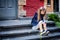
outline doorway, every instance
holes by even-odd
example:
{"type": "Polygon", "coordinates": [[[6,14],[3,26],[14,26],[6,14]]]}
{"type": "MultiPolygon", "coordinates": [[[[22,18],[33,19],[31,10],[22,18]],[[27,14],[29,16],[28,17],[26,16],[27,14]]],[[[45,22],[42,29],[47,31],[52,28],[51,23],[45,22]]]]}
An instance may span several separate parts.
{"type": "Polygon", "coordinates": [[[0,0],[0,18],[1,20],[8,19],[16,19],[17,17],[17,0],[0,0]]]}
{"type": "Polygon", "coordinates": [[[54,7],[54,12],[59,12],[59,0],[54,0],[54,4],[53,7],[54,5],[53,9],[54,7]]]}

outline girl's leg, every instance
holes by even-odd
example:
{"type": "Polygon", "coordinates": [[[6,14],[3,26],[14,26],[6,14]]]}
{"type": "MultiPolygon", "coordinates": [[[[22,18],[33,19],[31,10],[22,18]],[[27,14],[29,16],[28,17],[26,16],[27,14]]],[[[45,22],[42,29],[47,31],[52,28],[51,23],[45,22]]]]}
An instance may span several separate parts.
{"type": "Polygon", "coordinates": [[[43,23],[43,26],[46,33],[47,30],[46,23],[43,23]]]}
{"type": "Polygon", "coordinates": [[[38,25],[32,27],[33,30],[37,30],[38,29],[38,25]]]}
{"type": "Polygon", "coordinates": [[[46,23],[43,23],[44,31],[43,33],[47,33],[44,35],[48,35],[49,33],[49,31],[47,31],[46,23]]]}
{"type": "Polygon", "coordinates": [[[42,23],[42,21],[40,21],[38,25],[38,26],[40,30],[40,32],[43,32],[42,23]]]}

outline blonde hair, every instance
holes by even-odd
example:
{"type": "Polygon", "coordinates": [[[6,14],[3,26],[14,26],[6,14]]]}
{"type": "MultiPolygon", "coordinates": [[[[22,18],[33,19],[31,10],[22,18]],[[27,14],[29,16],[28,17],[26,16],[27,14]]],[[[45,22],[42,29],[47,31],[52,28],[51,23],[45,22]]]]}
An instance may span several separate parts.
{"type": "Polygon", "coordinates": [[[42,10],[45,10],[44,17],[42,18],[46,19],[46,9],[44,8],[42,9],[38,9],[38,13],[37,11],[38,15],[38,17],[37,18],[39,22],[40,19],[40,15],[42,10]]]}

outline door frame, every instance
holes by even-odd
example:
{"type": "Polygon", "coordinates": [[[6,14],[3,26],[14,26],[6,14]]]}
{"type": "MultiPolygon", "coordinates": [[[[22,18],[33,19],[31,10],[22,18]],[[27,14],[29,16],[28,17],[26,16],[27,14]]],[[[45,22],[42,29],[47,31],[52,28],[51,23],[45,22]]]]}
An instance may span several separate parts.
{"type": "Polygon", "coordinates": [[[15,8],[16,12],[16,19],[18,19],[18,0],[16,0],[16,10],[15,8]]]}
{"type": "Polygon", "coordinates": [[[53,11],[55,12],[59,12],[59,0],[52,0],[54,1],[53,4],[53,11]]]}

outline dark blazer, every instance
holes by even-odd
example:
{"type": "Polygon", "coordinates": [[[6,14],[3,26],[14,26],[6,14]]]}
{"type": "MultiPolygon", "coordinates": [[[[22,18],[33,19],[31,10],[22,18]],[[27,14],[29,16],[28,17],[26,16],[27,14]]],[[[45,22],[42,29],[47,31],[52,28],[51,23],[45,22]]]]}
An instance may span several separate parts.
{"type": "Polygon", "coordinates": [[[39,22],[40,21],[42,20],[44,23],[44,18],[43,20],[44,15],[40,14],[40,19],[41,20],[37,21],[37,15],[38,17],[37,11],[34,16],[35,17],[33,17],[31,22],[32,26],[36,26],[39,22]]]}
{"type": "Polygon", "coordinates": [[[37,14],[38,16],[37,11],[34,16],[35,17],[33,17],[31,22],[32,26],[36,26],[38,23],[37,18],[37,14]]]}

